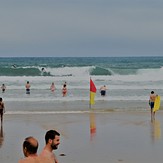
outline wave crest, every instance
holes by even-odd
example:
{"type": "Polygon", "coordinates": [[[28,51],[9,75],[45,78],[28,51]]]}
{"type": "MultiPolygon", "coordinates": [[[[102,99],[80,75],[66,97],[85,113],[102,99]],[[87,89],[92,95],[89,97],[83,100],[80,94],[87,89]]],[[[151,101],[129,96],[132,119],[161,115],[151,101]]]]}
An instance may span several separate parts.
{"type": "Polygon", "coordinates": [[[114,73],[112,71],[105,68],[100,67],[96,67],[92,69],[90,73],[90,75],[111,75],[114,73]]]}

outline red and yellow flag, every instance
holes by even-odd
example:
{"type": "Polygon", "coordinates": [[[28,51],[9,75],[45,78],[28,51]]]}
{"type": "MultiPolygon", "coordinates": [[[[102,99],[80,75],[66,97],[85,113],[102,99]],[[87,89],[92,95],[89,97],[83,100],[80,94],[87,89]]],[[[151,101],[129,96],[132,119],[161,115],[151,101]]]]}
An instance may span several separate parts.
{"type": "Polygon", "coordinates": [[[96,92],[96,87],[91,78],[90,81],[90,105],[93,105],[95,103],[94,100],[96,92]]]}

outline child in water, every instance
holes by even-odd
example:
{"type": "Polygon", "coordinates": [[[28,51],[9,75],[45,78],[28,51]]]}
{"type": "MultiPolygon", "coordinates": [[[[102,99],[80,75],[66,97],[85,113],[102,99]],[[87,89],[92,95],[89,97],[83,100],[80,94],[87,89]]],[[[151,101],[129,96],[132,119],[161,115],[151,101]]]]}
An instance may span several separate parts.
{"type": "Polygon", "coordinates": [[[53,81],[50,87],[50,89],[53,93],[55,89],[55,87],[54,82],[53,81]]]}

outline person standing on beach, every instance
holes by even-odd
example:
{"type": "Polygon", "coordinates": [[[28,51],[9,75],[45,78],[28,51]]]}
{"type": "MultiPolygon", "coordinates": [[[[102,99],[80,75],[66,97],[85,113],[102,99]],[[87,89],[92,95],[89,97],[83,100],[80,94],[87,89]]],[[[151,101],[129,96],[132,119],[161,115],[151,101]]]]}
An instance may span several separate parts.
{"type": "Polygon", "coordinates": [[[54,82],[53,81],[50,87],[50,89],[53,93],[55,89],[55,87],[54,82]]]}
{"type": "Polygon", "coordinates": [[[49,158],[39,156],[37,155],[38,145],[38,141],[33,137],[28,137],[24,140],[23,145],[23,151],[25,158],[23,159],[21,159],[17,162],[20,163],[53,163],[52,160],[48,159],[49,158]]]}
{"type": "Polygon", "coordinates": [[[53,130],[50,130],[46,132],[45,136],[45,140],[46,144],[40,155],[41,156],[51,158],[49,159],[53,160],[53,163],[58,163],[58,161],[55,155],[52,151],[57,149],[59,144],[60,144],[60,135],[57,131],[53,130]]]}
{"type": "Polygon", "coordinates": [[[26,94],[30,94],[30,87],[31,87],[29,83],[29,82],[28,80],[25,86],[26,88],[26,94]]]}
{"type": "Polygon", "coordinates": [[[155,112],[153,112],[154,105],[156,97],[156,93],[155,95],[154,91],[151,91],[149,102],[149,103],[151,110],[151,120],[155,119],[155,112]]]}
{"type": "Polygon", "coordinates": [[[62,92],[63,97],[65,97],[67,94],[67,84],[66,81],[63,85],[62,92]]]}
{"type": "Polygon", "coordinates": [[[5,108],[4,103],[2,98],[0,96],[0,109],[1,123],[2,126],[3,122],[3,115],[5,111],[5,108]]]}
{"type": "Polygon", "coordinates": [[[105,96],[106,94],[106,89],[107,89],[105,85],[101,87],[100,90],[101,96],[105,96]]]}
{"type": "Polygon", "coordinates": [[[4,93],[6,89],[6,88],[5,84],[2,84],[1,89],[2,89],[2,93],[4,93]]]}

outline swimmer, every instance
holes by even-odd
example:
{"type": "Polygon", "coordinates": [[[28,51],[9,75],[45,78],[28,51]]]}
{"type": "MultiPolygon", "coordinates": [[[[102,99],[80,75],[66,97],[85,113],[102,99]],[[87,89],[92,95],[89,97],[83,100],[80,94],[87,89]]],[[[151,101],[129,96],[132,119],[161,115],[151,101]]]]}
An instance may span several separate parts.
{"type": "Polygon", "coordinates": [[[50,87],[50,89],[53,93],[55,89],[55,87],[54,82],[53,81],[50,87]]]}
{"type": "Polygon", "coordinates": [[[63,97],[65,97],[67,94],[67,84],[66,81],[63,85],[62,92],[63,97]]]}
{"type": "Polygon", "coordinates": [[[106,94],[106,86],[105,85],[101,87],[100,90],[101,96],[105,96],[106,94]]]}
{"type": "Polygon", "coordinates": [[[5,84],[2,84],[1,89],[2,89],[2,93],[4,93],[6,89],[6,88],[5,84]]]}
{"type": "Polygon", "coordinates": [[[30,94],[30,87],[31,87],[29,83],[29,82],[28,80],[25,86],[26,88],[26,94],[30,94]]]}

